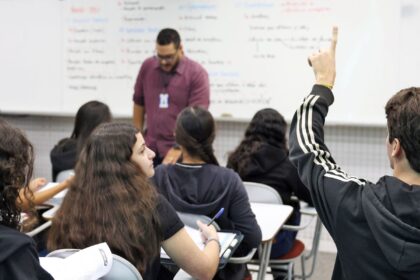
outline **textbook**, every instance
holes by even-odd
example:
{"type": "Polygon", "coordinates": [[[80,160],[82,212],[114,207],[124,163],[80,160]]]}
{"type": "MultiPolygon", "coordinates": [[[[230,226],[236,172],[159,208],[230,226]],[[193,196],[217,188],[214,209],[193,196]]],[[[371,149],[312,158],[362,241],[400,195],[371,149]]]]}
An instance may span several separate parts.
{"type": "Polygon", "coordinates": [[[63,258],[57,257],[40,257],[40,263],[43,268],[52,275],[53,278],[57,280],[89,280],[98,279],[107,274],[111,269],[113,261],[113,256],[107,244],[105,243],[100,243],[75,252],[67,257],[63,258]]]}
{"type": "MultiPolygon", "coordinates": [[[[221,246],[220,255],[219,253],[220,261],[219,268],[223,268],[224,266],[237,248],[244,236],[241,233],[233,231],[220,231],[216,233],[218,233],[219,241],[221,246]]],[[[204,250],[205,245],[202,240],[200,231],[188,226],[184,226],[187,232],[196,244],[200,250],[204,250]]],[[[171,262],[166,261],[171,259],[164,250],[162,247],[160,255],[162,263],[171,264],[171,262]]]]}

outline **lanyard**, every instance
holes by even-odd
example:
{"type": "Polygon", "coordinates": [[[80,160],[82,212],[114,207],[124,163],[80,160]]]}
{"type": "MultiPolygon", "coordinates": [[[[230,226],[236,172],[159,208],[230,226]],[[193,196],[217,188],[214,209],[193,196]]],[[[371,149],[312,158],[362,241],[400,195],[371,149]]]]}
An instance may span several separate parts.
{"type": "Polygon", "coordinates": [[[161,70],[160,73],[160,79],[165,92],[167,91],[167,88],[170,83],[170,82],[175,74],[175,72],[165,72],[161,70]]]}

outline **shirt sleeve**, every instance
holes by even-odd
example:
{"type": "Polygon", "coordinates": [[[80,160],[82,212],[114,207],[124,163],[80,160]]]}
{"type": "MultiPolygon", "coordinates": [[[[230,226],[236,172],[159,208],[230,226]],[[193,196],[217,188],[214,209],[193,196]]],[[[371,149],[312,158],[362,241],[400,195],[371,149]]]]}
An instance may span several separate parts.
{"type": "Polygon", "coordinates": [[[208,73],[205,69],[200,67],[200,71],[197,71],[192,80],[190,88],[190,93],[188,103],[189,106],[200,106],[204,108],[208,109],[210,101],[210,89],[208,73]]]}
{"type": "Polygon", "coordinates": [[[161,228],[162,230],[163,240],[167,240],[185,226],[180,219],[172,205],[166,200],[166,198],[159,194],[158,197],[158,203],[157,208],[159,215],[161,228]]]}
{"type": "Polygon", "coordinates": [[[334,99],[332,92],[327,88],[323,86],[315,85],[310,95],[304,99],[304,101],[295,114],[292,121],[290,133],[290,158],[292,162],[297,168],[299,176],[306,187],[310,190],[313,202],[325,226],[334,238],[334,225],[336,225],[336,218],[340,215],[340,211],[359,211],[355,198],[361,191],[365,181],[348,175],[336,164],[324,142],[324,126],[325,118],[328,112],[328,107],[333,103],[334,99]]]}
{"type": "Polygon", "coordinates": [[[136,81],[134,88],[133,101],[136,105],[144,106],[144,95],[143,84],[146,68],[145,64],[143,63],[141,67],[138,75],[136,81]]]}

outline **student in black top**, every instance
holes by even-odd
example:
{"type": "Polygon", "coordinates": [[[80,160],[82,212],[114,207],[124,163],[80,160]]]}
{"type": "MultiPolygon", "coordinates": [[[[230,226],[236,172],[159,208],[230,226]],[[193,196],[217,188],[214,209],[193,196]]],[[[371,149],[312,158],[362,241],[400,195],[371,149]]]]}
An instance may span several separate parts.
{"type": "MultiPolygon", "coordinates": [[[[294,211],[286,223],[290,225],[299,225],[301,216],[299,212],[299,201],[295,201],[290,198],[294,195],[301,200],[311,203],[311,200],[309,192],[300,180],[295,167],[291,163],[288,158],[288,152],[286,135],[287,129],[287,124],[282,115],[277,111],[270,108],[259,110],[254,116],[245,131],[244,138],[236,149],[229,155],[227,167],[231,168],[237,172],[243,181],[262,183],[272,187],[280,194],[284,204],[290,205],[294,207],[294,211]]],[[[271,250],[271,258],[278,258],[285,254],[292,248],[297,232],[282,230],[276,237],[271,250]]]]}
{"type": "MultiPolygon", "coordinates": [[[[244,238],[236,252],[236,256],[248,253],[252,248],[256,248],[261,242],[261,232],[251,208],[246,191],[241,180],[237,174],[231,170],[220,166],[214,154],[212,145],[215,138],[215,126],[213,118],[207,110],[199,107],[187,107],[178,115],[175,131],[175,138],[181,149],[181,161],[173,165],[161,165],[156,168],[154,180],[159,192],[164,195],[177,211],[204,215],[212,217],[223,207],[224,211],[223,215],[216,221],[221,228],[227,230],[237,230],[244,234],[244,238]]],[[[215,279],[244,279],[246,272],[246,265],[236,264],[228,264],[224,269],[218,272],[215,279]]]]}
{"type": "Polygon", "coordinates": [[[65,170],[74,169],[78,156],[84,144],[91,133],[99,124],[111,121],[112,117],[109,107],[104,103],[97,101],[89,101],[79,108],[75,117],[74,128],[70,138],[65,138],[59,141],[52,150],[50,154],[50,157],[52,165],[52,178],[54,182],[59,172],[65,170]]]}
{"type": "Polygon", "coordinates": [[[160,247],[162,246],[175,263],[195,278],[210,279],[216,272],[219,256],[218,236],[213,226],[208,227],[199,222],[206,245],[203,252],[199,249],[189,236],[173,208],[162,196],[158,195],[155,189],[149,182],[148,178],[154,174],[153,164],[154,152],[147,147],[141,133],[133,125],[118,123],[107,123],[101,125],[92,133],[80,155],[75,171],[75,176],[63,201],[61,206],[53,220],[48,241],[48,249],[53,250],[64,248],[83,248],[106,241],[113,253],[122,256],[135,265],[145,279],[166,279],[161,273],[160,258],[160,247]]]}
{"type": "Polygon", "coordinates": [[[31,195],[28,185],[33,169],[33,147],[23,134],[19,130],[12,127],[4,121],[0,119],[0,279],[53,279],[40,265],[34,242],[30,237],[18,231],[20,221],[20,217],[21,210],[18,203],[20,190],[25,190],[21,193],[30,201],[31,195]]]}
{"type": "Polygon", "coordinates": [[[335,162],[324,142],[324,123],[330,106],[335,99],[331,90],[335,79],[335,53],[337,38],[337,28],[334,28],[330,49],[313,54],[309,59],[315,74],[316,82],[310,94],[296,112],[292,122],[290,136],[290,156],[292,163],[296,165],[301,179],[310,190],[315,205],[322,221],[336,243],[337,249],[337,256],[332,279],[420,279],[420,126],[420,88],[407,88],[396,93],[387,103],[385,109],[387,119],[388,135],[386,142],[388,155],[393,175],[381,177],[376,184],[354,177],[348,176],[335,162]]]}

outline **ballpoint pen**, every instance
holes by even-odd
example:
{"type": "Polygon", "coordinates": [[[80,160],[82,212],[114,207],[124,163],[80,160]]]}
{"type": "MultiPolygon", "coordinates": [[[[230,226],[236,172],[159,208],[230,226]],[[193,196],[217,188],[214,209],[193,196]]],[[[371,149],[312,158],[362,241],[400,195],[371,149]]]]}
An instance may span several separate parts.
{"type": "Polygon", "coordinates": [[[207,225],[208,226],[210,226],[215,220],[216,219],[217,219],[223,214],[224,210],[224,208],[221,208],[211,220],[207,225]]]}

